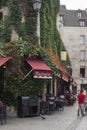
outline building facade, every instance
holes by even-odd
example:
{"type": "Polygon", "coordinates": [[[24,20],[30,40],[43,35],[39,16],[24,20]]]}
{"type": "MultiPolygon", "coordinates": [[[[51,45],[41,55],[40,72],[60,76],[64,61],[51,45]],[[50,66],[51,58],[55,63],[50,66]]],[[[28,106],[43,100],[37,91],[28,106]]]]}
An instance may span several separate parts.
{"type": "Polygon", "coordinates": [[[77,83],[77,87],[79,91],[80,87],[82,87],[87,89],[87,9],[85,10],[79,10],[81,9],[75,10],[67,10],[65,5],[60,5],[60,9],[59,13],[57,17],[57,27],[65,46],[71,61],[72,76],[75,80],[77,83]]]}

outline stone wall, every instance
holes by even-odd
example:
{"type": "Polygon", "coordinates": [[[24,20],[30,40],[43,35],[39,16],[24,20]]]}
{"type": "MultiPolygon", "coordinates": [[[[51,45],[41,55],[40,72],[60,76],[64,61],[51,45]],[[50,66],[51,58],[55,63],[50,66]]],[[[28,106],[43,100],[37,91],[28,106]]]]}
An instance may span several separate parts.
{"type": "MultiPolygon", "coordinates": [[[[66,27],[61,24],[59,25],[61,25],[60,28],[58,27],[60,34],[66,48],[70,58],[72,65],[72,71],[73,69],[72,74],[72,76],[76,81],[78,85],[78,87],[81,83],[82,82],[80,78],[80,67],[83,66],[86,68],[85,71],[85,77],[87,77],[87,50],[86,52],[87,48],[87,29],[86,27],[66,27]],[[80,61],[80,50],[85,50],[86,54],[86,57],[84,62],[80,61]],[[86,41],[86,43],[83,45],[80,44],[80,35],[85,35],[86,41]]],[[[84,77],[83,84],[87,84],[87,79],[85,78],[84,77]]]]}

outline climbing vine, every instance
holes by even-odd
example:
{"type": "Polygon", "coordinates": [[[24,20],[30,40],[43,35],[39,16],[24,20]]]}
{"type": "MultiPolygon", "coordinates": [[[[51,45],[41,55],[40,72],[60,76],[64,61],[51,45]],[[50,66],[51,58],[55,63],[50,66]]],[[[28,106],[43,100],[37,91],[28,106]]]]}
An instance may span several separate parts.
{"type": "MultiPolygon", "coordinates": [[[[27,95],[33,93],[37,94],[37,93],[41,92],[43,88],[44,80],[40,80],[36,79],[33,78],[32,74],[28,76],[25,80],[23,80],[24,76],[30,71],[30,67],[28,71],[28,69],[24,69],[25,67],[23,63],[25,57],[29,58],[32,57],[37,57],[41,58],[49,65],[53,72],[54,77],[56,74],[56,65],[51,61],[49,56],[47,52],[47,48],[51,48],[53,50],[60,56],[60,51],[65,48],[60,36],[56,27],[56,18],[59,8],[59,4],[60,6],[59,0],[42,0],[42,7],[40,12],[41,16],[40,18],[41,22],[41,47],[38,47],[37,36],[36,32],[37,28],[37,11],[34,10],[32,0],[0,0],[0,2],[2,6],[6,6],[8,9],[8,15],[5,17],[3,23],[1,20],[0,23],[0,56],[9,56],[11,55],[14,59],[14,60],[10,62],[10,68],[8,64],[7,72],[8,74],[6,78],[7,78],[7,83],[3,92],[3,96],[5,101],[7,100],[7,104],[9,102],[9,104],[15,103],[15,99],[17,101],[18,94],[19,95],[27,95]],[[12,30],[14,28],[18,35],[19,39],[17,40],[11,41],[11,38],[12,30]],[[8,102],[9,96],[9,95],[12,97],[10,101],[9,100],[8,102]]],[[[49,80],[45,80],[46,83],[49,80]]]]}
{"type": "Polygon", "coordinates": [[[42,17],[41,18],[41,37],[42,35],[41,40],[42,46],[45,46],[47,48],[52,48],[56,51],[57,50],[56,43],[54,38],[56,31],[56,16],[58,12],[57,13],[57,9],[59,6],[59,0],[55,1],[57,0],[44,0],[43,3],[42,9],[41,12],[42,17]]]}

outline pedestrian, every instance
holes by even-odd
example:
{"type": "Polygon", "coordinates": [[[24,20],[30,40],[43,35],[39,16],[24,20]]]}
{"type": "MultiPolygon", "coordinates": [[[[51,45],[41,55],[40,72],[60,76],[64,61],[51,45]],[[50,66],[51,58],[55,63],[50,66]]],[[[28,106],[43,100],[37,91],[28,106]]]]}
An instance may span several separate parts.
{"type": "Polygon", "coordinates": [[[77,115],[79,116],[79,112],[81,111],[82,116],[84,116],[84,112],[85,102],[85,95],[83,94],[83,90],[81,89],[79,94],[77,95],[78,105],[78,111],[77,115]]]}

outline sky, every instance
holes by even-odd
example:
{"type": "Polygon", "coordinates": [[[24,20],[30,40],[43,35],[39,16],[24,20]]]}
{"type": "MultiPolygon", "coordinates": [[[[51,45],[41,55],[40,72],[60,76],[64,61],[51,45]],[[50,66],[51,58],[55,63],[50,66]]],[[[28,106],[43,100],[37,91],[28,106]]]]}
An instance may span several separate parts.
{"type": "Polygon", "coordinates": [[[60,4],[65,5],[66,5],[66,8],[69,9],[74,9],[72,10],[76,9],[75,10],[79,9],[84,10],[87,8],[87,0],[60,0],[60,4]]]}

